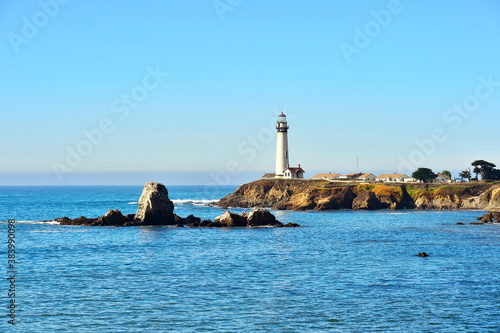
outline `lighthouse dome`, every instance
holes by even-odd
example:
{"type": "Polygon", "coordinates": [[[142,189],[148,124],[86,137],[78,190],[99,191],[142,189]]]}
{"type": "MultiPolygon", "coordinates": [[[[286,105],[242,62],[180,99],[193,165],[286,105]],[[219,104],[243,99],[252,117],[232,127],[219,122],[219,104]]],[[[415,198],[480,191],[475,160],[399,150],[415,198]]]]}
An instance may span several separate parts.
{"type": "Polygon", "coordinates": [[[285,122],[285,123],[287,122],[286,117],[286,115],[282,112],[278,117],[278,122],[285,122]]]}

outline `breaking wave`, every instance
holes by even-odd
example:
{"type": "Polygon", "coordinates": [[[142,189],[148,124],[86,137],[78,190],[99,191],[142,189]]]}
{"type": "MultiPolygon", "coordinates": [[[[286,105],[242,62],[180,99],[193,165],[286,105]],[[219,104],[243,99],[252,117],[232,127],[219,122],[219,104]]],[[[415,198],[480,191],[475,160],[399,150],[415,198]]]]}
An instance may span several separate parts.
{"type": "Polygon", "coordinates": [[[199,206],[206,206],[210,204],[216,203],[218,200],[195,199],[194,199],[174,199],[171,201],[175,204],[173,205],[180,205],[199,206]]]}

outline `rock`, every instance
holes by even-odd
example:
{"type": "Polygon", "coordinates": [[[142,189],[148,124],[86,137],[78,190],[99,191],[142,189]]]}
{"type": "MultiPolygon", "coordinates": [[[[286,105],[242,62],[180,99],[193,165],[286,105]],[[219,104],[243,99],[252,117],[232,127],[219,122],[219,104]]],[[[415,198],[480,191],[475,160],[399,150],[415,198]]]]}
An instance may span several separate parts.
{"type": "MultiPolygon", "coordinates": [[[[62,218],[58,218],[54,219],[55,222],[59,222],[60,225],[70,225],[72,221],[73,220],[67,217],[60,217],[62,218]]],[[[49,222],[47,221],[42,221],[45,222],[49,222]]]]}
{"type": "Polygon", "coordinates": [[[381,209],[382,207],[381,203],[374,193],[370,191],[364,191],[366,192],[362,192],[356,197],[355,197],[352,203],[352,209],[355,210],[370,210],[381,209]]]}
{"type": "Polygon", "coordinates": [[[81,217],[73,219],[71,219],[67,217],[59,218],[55,219],[55,221],[59,222],[60,225],[80,225],[89,226],[94,225],[94,222],[98,219],[92,218],[90,219],[83,216],[81,216],[81,217]]]}
{"type": "Polygon", "coordinates": [[[109,209],[103,216],[97,218],[95,222],[93,223],[94,225],[109,226],[122,226],[126,223],[129,222],[133,222],[133,218],[132,220],[127,220],[127,218],[118,210],[113,210],[109,209]]]}
{"type": "Polygon", "coordinates": [[[500,222],[500,211],[494,211],[490,212],[490,213],[492,217],[495,221],[496,222],[500,222]]]}
{"type": "Polygon", "coordinates": [[[295,223],[290,223],[292,222],[286,224],[282,224],[281,226],[278,227],[300,227],[300,225],[295,223]]]}
{"type": "Polygon", "coordinates": [[[255,209],[257,210],[252,210],[248,215],[246,226],[250,226],[248,227],[254,226],[281,225],[282,223],[278,221],[277,220],[276,218],[269,210],[265,209],[255,209]]]}
{"type": "Polygon", "coordinates": [[[211,222],[212,224],[212,221],[207,219],[203,220],[202,220],[199,225],[201,227],[207,227],[211,222]]]}
{"type": "Polygon", "coordinates": [[[163,184],[152,182],[147,182],[144,187],[142,194],[139,200],[138,209],[135,215],[135,219],[139,225],[176,225],[173,212],[174,210],[174,206],[168,195],[168,191],[163,184]]]}
{"type": "Polygon", "coordinates": [[[425,252],[420,252],[420,253],[416,255],[419,257],[428,257],[429,255],[425,252]]]}
{"type": "Polygon", "coordinates": [[[456,225],[466,225],[462,222],[457,222],[456,225]]]}
{"type": "Polygon", "coordinates": [[[218,216],[214,219],[213,226],[218,227],[245,227],[247,224],[247,220],[245,217],[238,214],[230,212],[229,210],[218,216]]]}
{"type": "MultiPolygon", "coordinates": [[[[183,218],[173,213],[174,209],[174,205],[168,196],[168,192],[165,186],[159,183],[149,182],[144,185],[142,194],[139,200],[137,213],[124,215],[118,210],[109,210],[102,216],[95,218],[87,218],[82,216],[73,220],[65,216],[54,220],[63,225],[107,226],[129,226],[152,225],[170,225],[178,227],[237,227],[268,226],[281,227],[285,225],[276,220],[276,217],[266,209],[259,209],[238,214],[227,211],[221,215],[215,218],[213,222],[209,220],[202,220],[192,214],[185,218],[183,218]]],[[[293,223],[289,223],[284,227],[295,227],[299,225],[293,223]]]]}
{"type": "Polygon", "coordinates": [[[478,222],[479,220],[481,224],[486,223],[500,222],[500,211],[491,211],[493,212],[489,212],[477,218],[478,222]]]}
{"type": "MultiPolygon", "coordinates": [[[[247,227],[262,226],[283,227],[284,225],[276,219],[276,218],[269,210],[265,209],[256,209],[249,212],[244,212],[240,214],[234,213],[227,211],[222,214],[214,219],[212,223],[204,221],[200,223],[200,226],[213,227],[247,227]]],[[[292,223],[290,223],[285,227],[297,227],[300,225],[292,223]]]]}
{"type": "Polygon", "coordinates": [[[95,226],[118,226],[135,225],[134,214],[129,214],[124,216],[119,210],[112,210],[110,209],[102,216],[95,218],[88,218],[83,216],[74,219],[70,219],[66,217],[55,219],[57,221],[62,225],[72,225],[95,226]]]}

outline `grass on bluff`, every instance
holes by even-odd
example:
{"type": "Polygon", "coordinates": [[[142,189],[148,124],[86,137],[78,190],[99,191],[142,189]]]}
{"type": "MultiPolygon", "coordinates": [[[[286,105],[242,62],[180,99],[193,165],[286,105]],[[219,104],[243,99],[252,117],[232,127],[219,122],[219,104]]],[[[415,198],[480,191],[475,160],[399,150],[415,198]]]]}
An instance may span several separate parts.
{"type": "Polygon", "coordinates": [[[414,199],[423,196],[427,197],[442,196],[451,196],[456,195],[460,196],[469,192],[469,187],[464,186],[442,185],[436,187],[428,188],[416,188],[412,185],[408,185],[406,188],[409,195],[414,199]]]}
{"type": "Polygon", "coordinates": [[[403,192],[400,186],[391,186],[383,184],[360,184],[355,187],[354,190],[355,193],[358,194],[362,192],[366,192],[370,191],[374,193],[378,197],[386,196],[387,197],[402,198],[403,192]]]}

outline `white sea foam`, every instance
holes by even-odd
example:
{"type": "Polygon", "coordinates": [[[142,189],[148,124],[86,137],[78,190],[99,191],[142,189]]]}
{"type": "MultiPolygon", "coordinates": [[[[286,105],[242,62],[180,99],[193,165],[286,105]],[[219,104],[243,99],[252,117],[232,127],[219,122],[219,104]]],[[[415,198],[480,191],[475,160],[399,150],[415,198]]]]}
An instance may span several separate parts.
{"type": "Polygon", "coordinates": [[[174,200],[170,200],[176,205],[183,205],[200,206],[204,206],[217,202],[218,200],[195,199],[172,199],[174,200]]]}
{"type": "Polygon", "coordinates": [[[52,220],[53,221],[39,221],[21,220],[16,220],[16,223],[34,224],[44,224],[59,225],[60,223],[60,222],[52,220]]]}
{"type": "MultiPolygon", "coordinates": [[[[201,206],[205,206],[209,204],[215,203],[219,200],[217,199],[208,200],[206,199],[172,199],[171,201],[176,205],[182,205],[201,206]]],[[[137,202],[129,202],[127,204],[132,205],[136,205],[139,203],[137,202]]]]}

